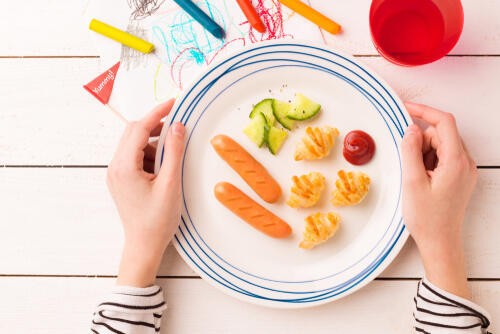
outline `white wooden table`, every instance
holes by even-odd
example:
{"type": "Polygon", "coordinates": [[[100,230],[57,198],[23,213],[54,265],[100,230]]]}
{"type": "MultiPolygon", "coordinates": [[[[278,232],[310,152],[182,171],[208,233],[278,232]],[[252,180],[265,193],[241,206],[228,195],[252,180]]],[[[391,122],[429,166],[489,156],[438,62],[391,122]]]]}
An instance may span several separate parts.
{"type": "MultiPolygon", "coordinates": [[[[105,185],[106,167],[124,127],[84,91],[81,86],[99,72],[99,59],[81,17],[82,1],[33,0],[15,1],[1,0],[0,23],[0,333],[87,333],[94,306],[114,283],[122,241],[119,220],[105,185]]],[[[471,284],[475,300],[491,312],[494,332],[500,330],[500,130],[500,0],[464,0],[465,28],[460,42],[450,55],[436,63],[415,68],[401,68],[389,63],[377,55],[369,39],[367,16],[370,0],[311,0],[314,6],[336,18],[346,29],[342,36],[326,36],[326,42],[353,54],[380,74],[395,88],[402,98],[429,104],[454,113],[464,137],[479,167],[479,183],[466,218],[466,248],[471,284]]],[[[422,271],[415,245],[410,240],[392,265],[375,281],[360,291],[340,301],[316,308],[297,311],[273,310],[242,303],[212,288],[189,269],[170,246],[167,251],[158,281],[165,289],[169,305],[162,327],[162,333],[411,333],[412,296],[422,271]]]]}

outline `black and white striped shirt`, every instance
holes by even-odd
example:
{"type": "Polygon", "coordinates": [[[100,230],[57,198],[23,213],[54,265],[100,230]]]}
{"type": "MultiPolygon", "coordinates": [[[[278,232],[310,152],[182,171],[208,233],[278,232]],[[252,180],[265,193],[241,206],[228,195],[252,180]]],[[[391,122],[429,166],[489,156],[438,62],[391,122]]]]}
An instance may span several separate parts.
{"type": "Polygon", "coordinates": [[[490,332],[486,331],[490,324],[490,316],[484,309],[468,300],[449,293],[435,286],[424,278],[418,285],[416,297],[414,299],[414,326],[417,333],[446,334],[486,334],[490,332]]]}
{"type": "MultiPolygon", "coordinates": [[[[98,306],[92,320],[91,332],[95,334],[153,334],[159,332],[162,314],[167,306],[164,300],[162,289],[157,286],[145,288],[138,288],[119,286],[114,288],[106,300],[98,306]]],[[[488,334],[487,329],[490,323],[489,314],[479,306],[467,300],[449,293],[435,286],[424,278],[418,285],[417,294],[415,298],[414,317],[415,321],[414,326],[416,333],[445,334],[488,334]]]]}
{"type": "Polygon", "coordinates": [[[93,316],[91,327],[91,333],[108,334],[108,333],[119,334],[152,334],[160,332],[160,327],[162,314],[166,307],[162,290],[159,286],[154,286],[146,288],[138,288],[122,286],[116,286],[102,304],[99,304],[93,316]]]}

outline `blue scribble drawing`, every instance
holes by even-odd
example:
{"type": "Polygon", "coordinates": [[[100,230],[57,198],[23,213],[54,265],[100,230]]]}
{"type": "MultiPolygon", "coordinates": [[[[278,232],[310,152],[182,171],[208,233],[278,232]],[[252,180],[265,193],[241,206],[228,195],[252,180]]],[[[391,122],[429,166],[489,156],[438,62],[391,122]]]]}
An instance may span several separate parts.
{"type": "Polygon", "coordinates": [[[164,96],[158,89],[159,83],[167,74],[170,78],[170,82],[174,84],[177,90],[182,90],[184,81],[188,82],[199,72],[199,68],[208,65],[222,53],[238,49],[249,43],[254,43],[260,41],[288,37],[292,37],[284,32],[280,0],[257,0],[256,5],[257,10],[267,28],[267,32],[263,34],[253,30],[236,5],[238,15],[235,15],[234,5],[234,0],[199,0],[195,3],[225,30],[227,38],[223,40],[215,38],[198,23],[182,10],[175,6],[161,9],[156,13],[151,23],[152,42],[157,46],[155,54],[161,61],[155,72],[155,97],[164,96]]]}
{"type": "MultiPolygon", "coordinates": [[[[198,64],[205,64],[207,57],[215,53],[223,47],[225,42],[214,37],[186,13],[182,9],[164,17],[154,23],[152,27],[153,37],[157,45],[161,45],[163,48],[160,53],[163,61],[169,64],[182,60],[185,61],[192,61],[198,64]],[[183,59],[176,59],[182,55],[183,59]]],[[[213,19],[226,29],[226,22],[223,13],[207,0],[203,0],[196,3],[202,9],[213,19]]]]}

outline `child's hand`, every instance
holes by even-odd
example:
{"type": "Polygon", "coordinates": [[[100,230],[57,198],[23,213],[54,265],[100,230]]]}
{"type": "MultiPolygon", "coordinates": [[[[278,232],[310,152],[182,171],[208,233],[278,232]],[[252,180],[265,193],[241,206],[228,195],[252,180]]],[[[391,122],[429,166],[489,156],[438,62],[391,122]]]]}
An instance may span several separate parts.
{"type": "Polygon", "coordinates": [[[458,132],[455,121],[452,115],[422,105],[407,103],[406,107],[412,117],[427,122],[430,126],[423,131],[416,125],[411,125],[406,131],[402,144],[403,166],[403,214],[405,223],[417,245],[420,252],[428,279],[434,284],[450,292],[465,298],[470,297],[467,281],[462,242],[462,225],[467,206],[476,183],[477,176],[476,165],[468,153],[458,132]]]}
{"type": "Polygon", "coordinates": [[[145,287],[153,284],[165,249],[172,238],[179,224],[181,205],[180,201],[181,195],[180,181],[181,173],[181,163],[184,147],[184,127],[177,123],[172,125],[168,132],[165,142],[165,158],[158,175],[154,177],[152,170],[156,149],[148,143],[150,136],[158,136],[161,131],[162,125],[161,120],[167,115],[173,106],[174,100],[170,100],[164,104],[158,106],[148,115],[140,121],[130,123],[124,133],[114,157],[108,168],[107,182],[123,223],[125,235],[125,243],[118,278],[118,284],[140,287],[145,287]]]}

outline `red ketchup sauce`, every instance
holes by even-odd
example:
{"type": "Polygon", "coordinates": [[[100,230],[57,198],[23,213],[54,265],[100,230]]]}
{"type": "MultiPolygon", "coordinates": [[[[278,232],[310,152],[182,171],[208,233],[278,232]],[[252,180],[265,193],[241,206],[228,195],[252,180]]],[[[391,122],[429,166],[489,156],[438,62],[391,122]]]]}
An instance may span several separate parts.
{"type": "Polygon", "coordinates": [[[347,161],[354,165],[363,165],[367,163],[372,159],[375,152],[375,145],[374,141],[370,135],[360,130],[355,130],[350,132],[345,136],[343,150],[343,155],[347,161]]]}

